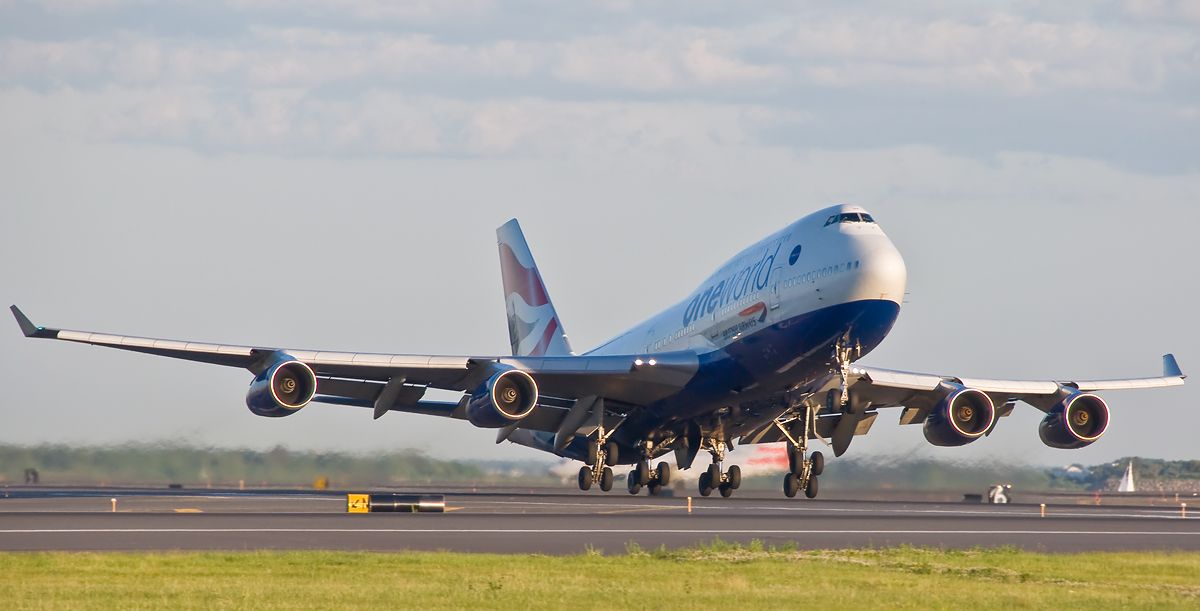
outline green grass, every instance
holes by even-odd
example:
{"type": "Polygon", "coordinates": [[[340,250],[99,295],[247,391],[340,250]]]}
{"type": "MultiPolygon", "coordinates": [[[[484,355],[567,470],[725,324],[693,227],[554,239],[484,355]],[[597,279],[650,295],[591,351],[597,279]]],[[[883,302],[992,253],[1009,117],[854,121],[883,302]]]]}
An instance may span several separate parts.
{"type": "Polygon", "coordinates": [[[594,550],[568,557],[439,553],[299,552],[183,553],[0,553],[0,596],[5,608],[386,608],[696,608],[774,608],[814,606],[824,609],[891,608],[1121,608],[1200,607],[1200,553],[1164,553],[1036,554],[1007,549],[953,551],[907,548],[830,551],[798,551],[715,543],[695,549],[644,551],[634,545],[609,557],[594,550]]]}

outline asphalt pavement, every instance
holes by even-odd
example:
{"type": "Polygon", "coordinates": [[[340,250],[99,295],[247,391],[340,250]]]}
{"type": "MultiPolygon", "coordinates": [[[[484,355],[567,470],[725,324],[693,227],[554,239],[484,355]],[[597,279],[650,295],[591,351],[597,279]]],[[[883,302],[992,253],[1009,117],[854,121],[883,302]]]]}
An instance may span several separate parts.
{"type": "MultiPolygon", "coordinates": [[[[687,497],[634,497],[622,492],[490,489],[446,489],[446,514],[347,514],[344,493],[295,490],[176,490],[125,488],[64,488],[12,487],[0,495],[0,550],[255,550],[259,549],[400,550],[444,550],[503,553],[572,554],[591,549],[620,554],[632,542],[644,548],[674,547],[721,540],[797,546],[804,549],[908,545],[950,548],[1013,546],[1035,551],[1064,552],[1099,550],[1200,550],[1200,505],[1186,518],[1176,506],[1047,504],[1044,518],[1040,504],[987,505],[983,504],[891,499],[786,499],[776,493],[740,491],[733,499],[693,497],[689,513],[687,497]]],[[[425,494],[436,490],[426,488],[408,490],[425,494]]]]}

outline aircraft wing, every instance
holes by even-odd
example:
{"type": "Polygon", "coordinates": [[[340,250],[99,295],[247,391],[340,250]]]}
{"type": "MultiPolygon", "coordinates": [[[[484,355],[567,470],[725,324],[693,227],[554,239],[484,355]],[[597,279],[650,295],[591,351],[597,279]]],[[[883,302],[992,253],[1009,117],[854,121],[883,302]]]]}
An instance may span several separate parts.
{"type": "MultiPolygon", "coordinates": [[[[840,376],[830,375],[808,390],[808,401],[826,405],[818,413],[808,436],[813,439],[830,439],[836,456],[844,453],[853,437],[868,433],[878,415],[878,408],[903,407],[899,424],[922,424],[940,401],[958,389],[972,389],[986,394],[995,407],[996,419],[1010,415],[1019,400],[1048,413],[1065,398],[1077,393],[1173,387],[1183,385],[1186,378],[1173,355],[1163,355],[1162,375],[1153,377],[1100,380],[1013,380],[974,378],[853,366],[848,377],[849,400],[847,405],[830,406],[823,398],[839,396],[840,376]]],[[[773,422],[758,423],[741,435],[740,443],[773,443],[800,436],[800,422],[797,418],[784,427],[773,422]]],[[[804,409],[798,406],[783,415],[797,416],[804,409]]]]}
{"type": "MultiPolygon", "coordinates": [[[[436,415],[462,417],[455,403],[420,401],[427,387],[472,393],[499,369],[519,369],[534,376],[542,397],[569,401],[590,395],[635,405],[645,405],[677,391],[690,381],[700,365],[696,353],[686,351],[651,355],[520,357],[498,356],[456,356],[360,353],[221,344],[139,337],[41,327],[34,324],[15,305],[10,307],[25,336],[95,345],[217,365],[244,368],[256,374],[268,358],[281,352],[309,366],[318,378],[316,401],[370,407],[382,396],[390,381],[397,380],[388,391],[389,409],[436,415]]],[[[551,410],[548,421],[556,421],[551,410]]]]}
{"type": "Polygon", "coordinates": [[[868,367],[852,367],[850,376],[853,392],[876,406],[896,406],[922,402],[921,398],[939,398],[947,384],[975,389],[988,394],[997,406],[1021,400],[1044,410],[1050,408],[1046,401],[1064,393],[1159,388],[1184,385],[1185,378],[1173,354],[1163,355],[1162,376],[1104,380],[1011,380],[964,377],[910,372],[868,367]]]}

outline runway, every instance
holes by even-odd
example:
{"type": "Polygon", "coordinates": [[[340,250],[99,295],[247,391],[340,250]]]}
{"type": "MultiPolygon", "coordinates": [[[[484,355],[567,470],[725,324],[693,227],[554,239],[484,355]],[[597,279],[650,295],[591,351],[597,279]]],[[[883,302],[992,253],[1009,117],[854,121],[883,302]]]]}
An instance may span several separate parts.
{"type": "Polygon", "coordinates": [[[730,499],[694,497],[690,514],[685,497],[633,497],[624,493],[568,492],[555,490],[445,489],[448,512],[443,514],[346,514],[344,494],[295,490],[283,491],[11,488],[5,489],[0,502],[0,550],[253,550],[258,549],[399,550],[442,550],[505,553],[574,554],[590,549],[619,554],[632,542],[644,548],[675,547],[721,540],[816,548],[911,545],[948,548],[1015,546],[1033,551],[1064,552],[1098,550],[1200,550],[1200,506],[1185,518],[1177,507],[1049,504],[1043,518],[1039,504],[990,505],[896,500],[787,499],[771,491],[746,492],[730,499]]]}

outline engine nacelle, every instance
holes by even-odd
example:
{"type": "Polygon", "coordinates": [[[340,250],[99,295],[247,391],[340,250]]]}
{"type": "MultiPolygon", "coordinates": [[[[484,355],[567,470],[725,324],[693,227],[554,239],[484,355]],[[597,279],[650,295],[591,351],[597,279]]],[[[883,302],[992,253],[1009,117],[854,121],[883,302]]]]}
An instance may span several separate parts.
{"type": "Polygon", "coordinates": [[[267,417],[281,417],[291,415],[309,403],[316,393],[317,381],[314,373],[310,367],[304,363],[289,357],[280,359],[258,375],[251,383],[247,396],[246,403],[251,412],[257,415],[267,417]]]}
{"type": "Polygon", "coordinates": [[[511,369],[494,374],[483,386],[472,395],[467,405],[467,419],[478,428],[500,428],[522,419],[530,414],[535,408],[538,398],[538,390],[535,380],[527,373],[519,370],[511,369]]]}
{"type": "Polygon", "coordinates": [[[1075,449],[1087,446],[1099,439],[1106,431],[1109,421],[1109,410],[1107,404],[1098,396],[1088,393],[1074,393],[1053,407],[1039,425],[1039,436],[1045,445],[1061,449],[1075,449]]]}
{"type": "Polygon", "coordinates": [[[959,388],[945,397],[930,413],[924,422],[923,431],[928,442],[936,446],[948,447],[965,445],[981,437],[992,428],[996,415],[994,404],[987,394],[979,390],[968,388],[959,388]]]}

